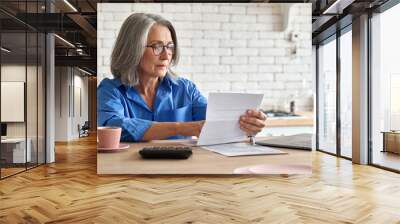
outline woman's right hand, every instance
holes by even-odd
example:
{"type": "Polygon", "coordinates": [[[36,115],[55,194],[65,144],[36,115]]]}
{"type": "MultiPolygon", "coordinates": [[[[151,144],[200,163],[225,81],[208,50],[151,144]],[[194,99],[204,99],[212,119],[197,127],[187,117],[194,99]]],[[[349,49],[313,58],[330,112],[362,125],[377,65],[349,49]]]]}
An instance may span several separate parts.
{"type": "Polygon", "coordinates": [[[202,128],[205,122],[203,119],[202,121],[188,122],[182,122],[178,123],[178,135],[185,136],[195,136],[199,137],[202,128]]]}

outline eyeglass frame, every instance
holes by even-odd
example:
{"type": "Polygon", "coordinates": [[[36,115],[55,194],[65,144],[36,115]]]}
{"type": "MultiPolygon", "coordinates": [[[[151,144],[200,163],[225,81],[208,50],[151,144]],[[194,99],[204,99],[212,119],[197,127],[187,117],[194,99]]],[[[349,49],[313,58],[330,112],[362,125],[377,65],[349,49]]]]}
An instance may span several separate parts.
{"type": "Polygon", "coordinates": [[[175,53],[175,44],[173,43],[169,43],[165,45],[159,43],[155,43],[151,45],[147,45],[144,47],[148,47],[152,48],[153,52],[155,56],[159,56],[165,51],[168,53],[166,54],[174,55],[175,53]],[[156,51],[156,45],[159,45],[160,48],[162,45],[162,49],[161,52],[157,54],[156,51]],[[172,49],[168,46],[170,46],[173,45],[173,50],[170,50],[172,49]]]}

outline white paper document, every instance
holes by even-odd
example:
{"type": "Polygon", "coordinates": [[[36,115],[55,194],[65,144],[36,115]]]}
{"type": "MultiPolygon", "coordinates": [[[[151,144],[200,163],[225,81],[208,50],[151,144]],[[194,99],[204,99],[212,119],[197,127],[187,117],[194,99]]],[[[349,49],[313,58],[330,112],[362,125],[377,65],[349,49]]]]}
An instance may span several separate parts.
{"type": "Polygon", "coordinates": [[[233,93],[210,93],[208,101],[206,116],[206,121],[201,131],[197,145],[208,145],[228,143],[243,141],[247,139],[246,133],[241,130],[239,124],[239,117],[245,113],[247,109],[259,109],[263,98],[263,94],[233,93]]]}
{"type": "Polygon", "coordinates": [[[271,155],[282,154],[286,154],[288,153],[269,147],[255,145],[251,145],[248,143],[240,142],[242,143],[233,143],[229,144],[215,145],[204,147],[202,148],[227,156],[236,156],[255,155],[271,155]]]}

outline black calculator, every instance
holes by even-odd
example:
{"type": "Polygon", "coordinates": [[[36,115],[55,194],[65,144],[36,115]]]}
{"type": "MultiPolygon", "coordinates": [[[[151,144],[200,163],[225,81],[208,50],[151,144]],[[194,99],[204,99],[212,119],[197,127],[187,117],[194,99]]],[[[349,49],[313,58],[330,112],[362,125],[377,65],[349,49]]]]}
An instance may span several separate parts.
{"type": "Polygon", "coordinates": [[[192,149],[189,147],[181,147],[183,146],[175,147],[158,146],[155,146],[151,147],[145,147],[140,150],[139,153],[143,159],[185,159],[189,158],[192,154],[192,149]]]}

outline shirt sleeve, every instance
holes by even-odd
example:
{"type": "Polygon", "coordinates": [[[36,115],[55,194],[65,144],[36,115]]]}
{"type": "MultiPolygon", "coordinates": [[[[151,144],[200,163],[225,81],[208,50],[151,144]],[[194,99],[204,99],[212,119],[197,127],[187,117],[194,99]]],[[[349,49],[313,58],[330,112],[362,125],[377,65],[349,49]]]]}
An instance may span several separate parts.
{"type": "Polygon", "coordinates": [[[128,117],[128,113],[120,92],[117,88],[113,87],[111,88],[105,85],[99,85],[97,92],[97,106],[98,126],[116,126],[122,128],[121,141],[140,141],[145,133],[152,125],[152,121],[147,120],[138,118],[132,118],[128,117]]]}
{"type": "Polygon", "coordinates": [[[194,121],[206,120],[206,117],[207,99],[203,96],[194,83],[190,82],[191,93],[192,103],[192,117],[194,121]]]}

